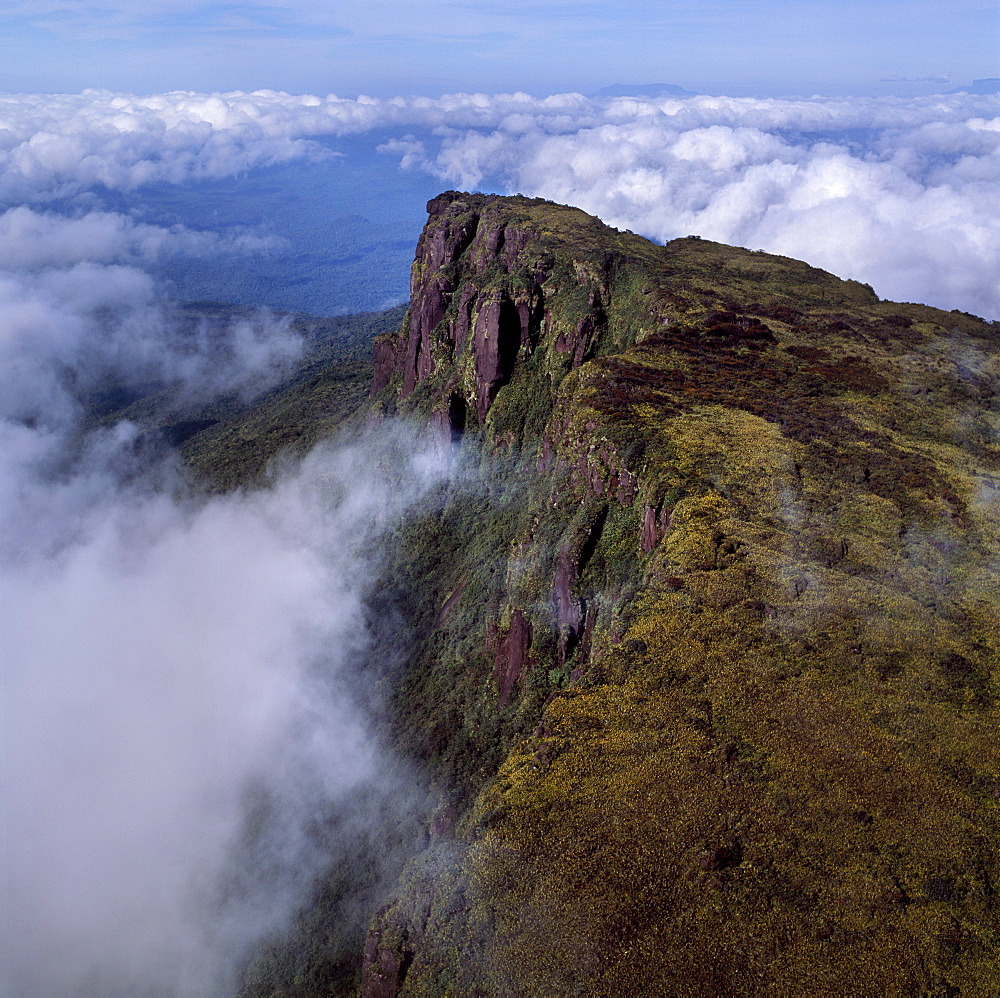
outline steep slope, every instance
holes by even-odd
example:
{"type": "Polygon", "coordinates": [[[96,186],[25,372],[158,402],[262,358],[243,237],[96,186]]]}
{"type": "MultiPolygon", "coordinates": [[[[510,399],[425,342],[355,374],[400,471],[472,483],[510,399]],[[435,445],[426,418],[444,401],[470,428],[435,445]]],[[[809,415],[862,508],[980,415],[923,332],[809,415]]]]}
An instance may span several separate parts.
{"type": "Polygon", "coordinates": [[[996,401],[999,328],[969,315],[877,300],[871,289],[788,259],[688,238],[660,247],[551,202],[449,192],[434,200],[413,268],[411,308],[399,331],[376,340],[372,418],[397,412],[428,420],[442,447],[456,447],[456,478],[441,508],[414,521],[399,535],[382,593],[405,617],[415,642],[392,701],[399,743],[424,761],[442,799],[427,852],[415,859],[373,924],[365,954],[362,995],[526,995],[993,994],[1000,990],[998,663],[1000,648],[1000,415],[996,401]]]}
{"type": "MultiPolygon", "coordinates": [[[[208,396],[189,391],[182,381],[133,383],[123,378],[107,379],[84,400],[87,430],[128,420],[143,430],[137,444],[151,461],[177,447],[200,490],[217,492],[262,481],[269,461],[283,452],[301,455],[322,438],[338,431],[346,421],[358,416],[369,394],[372,376],[371,343],[377,335],[398,326],[406,310],[399,306],[385,311],[333,317],[289,316],[292,331],[303,338],[303,356],[276,384],[246,400],[244,392],[208,396]]],[[[226,325],[256,314],[257,310],[242,306],[210,302],[174,303],[179,326],[206,327],[210,337],[213,325],[226,325]]]]}
{"type": "Polygon", "coordinates": [[[297,317],[295,324],[305,335],[307,348],[303,360],[286,381],[249,407],[245,406],[221,413],[208,426],[183,442],[183,457],[203,487],[218,491],[261,480],[268,464],[277,454],[303,455],[321,439],[338,432],[358,416],[370,387],[372,375],[371,342],[379,334],[398,325],[404,310],[399,306],[380,312],[322,318],[307,316],[297,317]]]}

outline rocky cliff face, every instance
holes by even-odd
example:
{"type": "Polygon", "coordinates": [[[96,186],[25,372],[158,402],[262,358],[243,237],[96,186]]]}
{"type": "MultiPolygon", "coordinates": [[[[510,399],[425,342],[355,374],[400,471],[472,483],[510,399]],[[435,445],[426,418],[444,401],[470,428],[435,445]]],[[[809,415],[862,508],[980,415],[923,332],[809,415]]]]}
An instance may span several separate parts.
{"type": "Polygon", "coordinates": [[[363,995],[530,995],[989,994],[1000,990],[1000,761],[996,673],[1000,652],[1000,441],[998,327],[967,315],[878,300],[871,290],[791,260],[687,238],[659,247],[550,202],[449,192],[432,201],[413,269],[411,308],[400,330],[376,341],[373,413],[409,412],[458,453],[459,478],[444,505],[401,535],[393,576],[418,643],[396,694],[397,735],[436,781],[449,815],[374,923],[366,952],[363,995]]]}
{"type": "MultiPolygon", "coordinates": [[[[608,323],[603,301],[612,289],[615,255],[595,242],[587,259],[571,262],[556,252],[563,238],[559,232],[540,233],[527,214],[512,209],[511,200],[493,196],[444,194],[428,204],[429,222],[419,241],[411,279],[411,309],[399,336],[381,339],[375,347],[375,393],[395,379],[401,399],[409,397],[420,384],[436,376],[446,381],[454,395],[449,397],[449,409],[465,407],[481,425],[502,386],[509,383],[519,359],[526,362],[541,343],[554,355],[549,361],[557,368],[576,368],[593,353],[608,323]]],[[[584,229],[593,221],[574,209],[563,209],[557,224],[575,221],[584,229]]],[[[633,249],[644,252],[643,241],[632,238],[633,249]]],[[[439,389],[437,403],[443,412],[444,394],[439,389]]]]}
{"type": "Polygon", "coordinates": [[[549,277],[544,260],[535,260],[536,272],[511,275],[525,266],[524,251],[532,236],[498,212],[491,212],[488,200],[478,198],[474,209],[469,201],[444,195],[428,204],[431,221],[419,241],[411,281],[411,310],[400,344],[379,344],[376,355],[375,391],[385,386],[394,373],[402,379],[401,394],[408,397],[417,385],[441,367],[469,355],[467,391],[481,421],[499,390],[509,380],[520,351],[528,355],[539,340],[543,318],[541,286],[549,277]],[[462,282],[456,296],[456,281],[462,282]]]}

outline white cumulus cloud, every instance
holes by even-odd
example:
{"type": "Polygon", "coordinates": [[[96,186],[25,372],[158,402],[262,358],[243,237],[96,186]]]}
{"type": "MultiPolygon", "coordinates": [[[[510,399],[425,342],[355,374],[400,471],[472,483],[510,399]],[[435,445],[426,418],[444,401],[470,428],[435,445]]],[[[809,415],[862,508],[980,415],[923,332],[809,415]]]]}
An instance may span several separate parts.
{"type": "Polygon", "coordinates": [[[87,528],[55,557],[43,549],[0,558],[4,595],[0,612],[0,638],[4,646],[2,755],[5,775],[3,845],[4,993],[32,998],[65,995],[171,994],[184,998],[228,993],[238,961],[259,936],[280,929],[331,853],[314,842],[311,825],[332,808],[364,822],[361,799],[408,799],[350,691],[367,639],[363,602],[378,519],[418,492],[431,469],[417,466],[392,490],[372,474],[366,453],[320,450],[271,489],[183,504],[164,494],[129,491],[105,475],[102,488],[75,488],[73,510],[87,528]],[[261,827],[248,869],[234,864],[254,801],[271,801],[275,819],[261,827]],[[238,877],[242,890],[226,901],[225,877],[238,877]],[[272,871],[258,884],[255,869],[272,871]]]}
{"type": "Polygon", "coordinates": [[[165,254],[230,252],[233,244],[212,234],[152,226],[115,212],[58,212],[19,204],[0,214],[0,643],[0,745],[4,806],[0,826],[0,993],[34,998],[168,994],[190,998],[226,993],[255,939],[281,929],[323,865],[336,858],[336,842],[316,842],[316,821],[374,822],[359,802],[409,801],[358,702],[369,697],[354,679],[368,641],[363,600],[372,574],[372,546],[381,526],[434,477],[434,465],[407,460],[417,449],[403,439],[393,485],[379,479],[367,453],[326,448],[276,477],[270,488],[210,498],[194,496],[168,457],[143,445],[142,428],[127,421],[94,428],[88,420],[95,394],[122,387],[168,388],[187,405],[235,394],[249,400],[287,374],[302,355],[303,341],[287,318],[246,311],[235,318],[196,319],[168,302],[143,266],[165,254]],[[255,818],[253,848],[247,845],[248,816],[263,803],[274,818],[255,818]]]}
{"type": "Polygon", "coordinates": [[[246,169],[331,154],[313,139],[397,130],[381,147],[408,168],[426,169],[449,185],[526,193],[576,205],[612,223],[661,240],[692,234],[800,257],[843,276],[870,282],[882,296],[1000,316],[1000,294],[995,281],[1000,251],[1000,96],[959,94],[916,98],[761,99],[716,97],[588,99],[576,93],[537,98],[522,94],[347,99],[262,91],[208,95],[183,92],[144,97],[95,92],[66,96],[6,96],[0,103],[0,198],[11,204],[64,197],[97,185],[123,191],[145,184],[237,175],[246,169]]]}
{"type": "MultiPolygon", "coordinates": [[[[606,103],[599,121],[582,114],[575,130],[539,109],[530,125],[521,114],[514,128],[454,130],[445,136],[439,149],[425,154],[419,165],[464,188],[498,181],[507,189],[580,206],[611,224],[663,241],[689,234],[799,258],[843,276],[871,283],[882,297],[961,308],[991,317],[1000,317],[1000,291],[994,278],[1000,264],[1000,101],[960,96],[917,100],[792,101],[710,98],[653,101],[621,100],[606,103]]],[[[408,149],[409,164],[416,162],[415,149],[408,149]]]]}

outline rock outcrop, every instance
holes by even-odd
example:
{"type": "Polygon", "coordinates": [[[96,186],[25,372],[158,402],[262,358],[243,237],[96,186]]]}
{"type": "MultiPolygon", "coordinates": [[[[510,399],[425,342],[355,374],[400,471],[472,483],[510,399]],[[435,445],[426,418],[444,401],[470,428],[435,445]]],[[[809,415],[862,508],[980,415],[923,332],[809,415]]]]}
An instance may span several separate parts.
{"type": "Polygon", "coordinates": [[[606,321],[602,297],[606,281],[575,274],[570,293],[586,302],[569,324],[554,321],[552,305],[567,292],[558,262],[530,225],[522,225],[510,211],[510,200],[490,195],[467,195],[450,192],[428,202],[428,225],[419,240],[411,278],[411,308],[400,335],[376,343],[374,393],[383,389],[395,376],[401,399],[410,396],[418,385],[443,370],[452,375],[457,390],[481,423],[501,388],[509,382],[518,359],[529,359],[542,337],[551,338],[553,350],[567,359],[568,367],[577,367],[593,352],[606,321]]]}

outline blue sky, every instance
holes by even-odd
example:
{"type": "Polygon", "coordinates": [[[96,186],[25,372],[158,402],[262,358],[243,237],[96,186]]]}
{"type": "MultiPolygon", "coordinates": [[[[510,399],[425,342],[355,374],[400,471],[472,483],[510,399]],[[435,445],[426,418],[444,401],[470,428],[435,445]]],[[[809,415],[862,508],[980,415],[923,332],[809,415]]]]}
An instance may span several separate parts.
{"type": "Polygon", "coordinates": [[[75,92],[90,87],[137,93],[182,89],[209,91],[268,88],[297,93],[370,94],[525,91],[535,94],[574,90],[587,93],[612,83],[675,83],[700,92],[736,95],[897,94],[907,96],[937,92],[1000,73],[1000,3],[975,0],[753,0],[492,0],[370,0],[348,5],[309,0],[231,3],[187,0],[1,0],[0,5],[0,90],[11,92],[75,92]]]}

